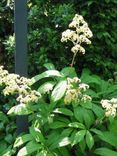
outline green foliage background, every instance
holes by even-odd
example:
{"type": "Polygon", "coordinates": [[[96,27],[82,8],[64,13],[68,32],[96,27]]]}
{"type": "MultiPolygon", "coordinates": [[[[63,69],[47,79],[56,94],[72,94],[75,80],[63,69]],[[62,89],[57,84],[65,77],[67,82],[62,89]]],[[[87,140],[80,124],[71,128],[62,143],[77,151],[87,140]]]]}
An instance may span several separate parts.
{"type": "MultiPolygon", "coordinates": [[[[87,143],[86,152],[88,151],[90,155],[94,154],[94,150],[96,149],[95,153],[100,155],[107,156],[107,154],[112,155],[112,153],[116,155],[115,151],[117,150],[117,141],[114,139],[117,133],[116,130],[117,125],[116,118],[102,121],[102,115],[103,111],[99,104],[101,99],[117,97],[116,90],[117,92],[117,85],[103,80],[97,75],[99,75],[105,79],[113,78],[113,73],[117,71],[117,62],[116,64],[117,56],[117,25],[116,21],[117,17],[117,1],[115,0],[68,0],[28,0],[28,20],[29,24],[28,35],[29,76],[35,75],[43,71],[43,64],[50,62],[55,65],[56,69],[61,70],[62,68],[70,65],[72,57],[72,53],[70,51],[72,45],[69,43],[64,44],[60,42],[61,34],[64,30],[68,28],[68,24],[76,13],[82,14],[84,18],[93,32],[94,36],[92,40],[92,45],[86,47],[86,55],[77,57],[75,66],[76,72],[80,75],[83,82],[89,84],[90,88],[87,93],[93,98],[93,108],[85,108],[87,112],[89,110],[93,112],[95,117],[95,122],[92,122],[93,127],[98,129],[103,133],[99,133],[99,131],[88,129],[90,133],[88,133],[91,139],[93,136],[92,142],[87,143]],[[95,147],[93,147],[94,142],[96,142],[95,147]],[[87,69],[89,68],[91,72],[87,69]]],[[[13,0],[1,0],[0,7],[0,65],[4,65],[6,69],[10,71],[14,71],[14,53],[15,49],[14,42],[13,17],[13,0]]],[[[13,143],[16,137],[16,133],[15,121],[14,117],[7,117],[7,111],[17,103],[14,101],[14,97],[9,96],[4,98],[1,92],[2,88],[0,88],[0,135],[0,144],[2,148],[0,150],[0,155],[6,156],[3,154],[6,153],[10,155],[14,154],[16,149],[13,149],[13,143]]],[[[52,118],[46,118],[51,117],[50,114],[53,113],[53,109],[49,111],[50,105],[44,103],[41,109],[41,105],[37,106],[41,111],[41,113],[34,109],[35,113],[36,114],[30,115],[30,122],[33,126],[37,118],[36,113],[40,113],[42,118],[44,121],[44,129],[42,129],[45,139],[52,140],[53,136],[48,139],[46,135],[48,131],[54,132],[53,127],[50,127],[50,122],[52,118]]],[[[30,147],[35,146],[35,151],[38,150],[37,144],[38,146],[37,134],[34,130],[30,130],[30,134],[26,134],[30,140],[31,139],[31,145],[29,140],[25,142],[29,142],[26,146],[30,147]],[[34,144],[33,140],[37,140],[36,144],[34,144]],[[33,135],[33,138],[34,139],[28,136],[33,135]]],[[[53,124],[55,131],[59,133],[64,130],[64,127],[56,127],[56,120],[58,120],[58,114],[54,120],[53,124]]],[[[85,149],[76,148],[78,153],[81,152],[81,156],[82,155],[86,156],[85,149]]],[[[73,152],[68,145],[68,149],[62,148],[63,152],[68,151],[73,152]]],[[[68,118],[64,112],[60,117],[68,118]]],[[[71,121],[76,122],[76,119],[69,117],[71,121]]],[[[71,107],[67,106],[69,111],[73,111],[71,107]]],[[[88,120],[86,120],[86,123],[80,123],[84,124],[88,124],[88,120]]],[[[89,125],[90,123],[91,116],[89,116],[89,125]]],[[[46,97],[48,102],[50,96],[46,97]]],[[[66,152],[66,155],[70,156],[68,155],[70,154],[66,152]]],[[[41,137],[40,132],[38,137],[41,137]]],[[[65,110],[64,106],[61,105],[65,110]]],[[[40,122],[40,119],[37,121],[40,122]]],[[[66,75],[68,76],[72,74],[66,75]]],[[[58,153],[62,150],[58,151],[58,153]]],[[[58,78],[57,81],[58,84],[58,78]]]]}
{"type": "MultiPolygon", "coordinates": [[[[50,62],[54,63],[58,70],[62,68],[69,65],[71,61],[72,57],[72,53],[70,51],[71,46],[70,43],[64,45],[64,44],[60,42],[61,36],[62,31],[66,30],[68,25],[75,13],[81,14],[89,24],[89,26],[93,32],[94,35],[91,46],[86,47],[86,56],[78,56],[76,62],[76,68],[77,72],[81,72],[84,67],[91,68],[92,72],[98,74],[107,79],[113,76],[113,72],[117,71],[117,65],[116,61],[117,57],[117,42],[116,44],[117,36],[117,22],[116,24],[117,12],[116,10],[117,6],[117,0],[105,0],[101,1],[93,0],[59,0],[39,0],[41,1],[35,0],[29,0],[28,3],[28,13],[29,31],[28,35],[29,55],[29,75],[34,75],[39,72],[43,70],[41,66],[45,63],[50,62]]],[[[13,29],[13,1],[3,0],[0,4],[0,28],[1,26],[0,33],[0,63],[6,66],[9,70],[13,71],[14,67],[11,63],[14,58],[14,50],[13,29]]]]}

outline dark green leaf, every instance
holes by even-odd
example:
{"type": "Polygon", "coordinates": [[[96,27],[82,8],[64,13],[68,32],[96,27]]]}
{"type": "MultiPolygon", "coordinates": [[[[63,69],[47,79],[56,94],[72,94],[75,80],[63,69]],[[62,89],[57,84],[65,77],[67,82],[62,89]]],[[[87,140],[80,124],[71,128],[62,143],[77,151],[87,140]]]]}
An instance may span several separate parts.
{"type": "Polygon", "coordinates": [[[50,128],[55,129],[65,127],[68,125],[64,122],[56,121],[50,124],[50,128]]]}
{"type": "Polygon", "coordinates": [[[7,134],[9,135],[6,135],[4,139],[5,139],[5,141],[9,143],[10,145],[13,140],[13,136],[11,134],[7,134]]]}
{"type": "Polygon", "coordinates": [[[8,118],[4,113],[0,111],[0,121],[4,122],[8,122],[8,118]]]}

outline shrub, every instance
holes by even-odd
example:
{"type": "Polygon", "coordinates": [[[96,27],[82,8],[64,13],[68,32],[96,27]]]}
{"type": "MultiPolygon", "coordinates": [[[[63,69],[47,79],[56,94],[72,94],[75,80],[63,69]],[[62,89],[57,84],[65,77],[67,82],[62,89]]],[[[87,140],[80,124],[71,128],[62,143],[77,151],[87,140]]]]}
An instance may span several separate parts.
{"type": "MultiPolygon", "coordinates": [[[[53,64],[49,63],[44,65],[47,69],[46,71],[40,74],[35,76],[31,79],[28,79],[17,76],[19,75],[10,74],[1,67],[1,78],[0,84],[2,88],[2,94],[7,95],[13,95],[14,96],[18,94],[19,97],[15,100],[20,101],[20,104],[13,106],[8,112],[8,114],[14,115],[24,115],[28,114],[29,122],[30,122],[29,133],[22,134],[16,138],[13,148],[10,149],[16,153],[17,153],[17,156],[35,155],[40,156],[64,156],[62,155],[68,156],[72,155],[79,156],[95,155],[106,156],[117,156],[117,142],[116,138],[117,130],[116,132],[117,123],[116,119],[117,97],[117,83],[102,80],[99,76],[92,74],[90,70],[86,69],[83,69],[80,80],[78,77],[74,67],[74,57],[77,55],[73,55],[72,67],[65,67],[60,71],[56,70],[53,64]]],[[[76,15],[73,20],[69,26],[75,24],[76,30],[77,32],[71,30],[65,31],[62,35],[62,41],[66,41],[68,40],[72,41],[74,45],[71,51],[75,54],[80,52],[84,52],[83,46],[84,40],[86,43],[91,41],[87,39],[93,36],[86,24],[84,27],[85,22],[82,16],[76,15]],[[84,29],[82,31],[82,25],[84,29]],[[81,39],[80,36],[84,36],[81,39]],[[75,50],[73,49],[75,45],[75,50]]]]}

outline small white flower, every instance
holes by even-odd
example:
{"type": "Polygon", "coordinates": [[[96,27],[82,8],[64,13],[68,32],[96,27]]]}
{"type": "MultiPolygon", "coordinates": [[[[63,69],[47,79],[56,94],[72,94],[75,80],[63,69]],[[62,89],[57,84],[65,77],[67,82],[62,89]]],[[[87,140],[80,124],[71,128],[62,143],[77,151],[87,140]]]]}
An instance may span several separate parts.
{"type": "Polygon", "coordinates": [[[106,112],[105,113],[106,116],[110,116],[115,117],[116,116],[117,102],[117,98],[113,98],[110,100],[106,100],[108,99],[102,100],[101,101],[102,107],[105,108],[106,112]]]}

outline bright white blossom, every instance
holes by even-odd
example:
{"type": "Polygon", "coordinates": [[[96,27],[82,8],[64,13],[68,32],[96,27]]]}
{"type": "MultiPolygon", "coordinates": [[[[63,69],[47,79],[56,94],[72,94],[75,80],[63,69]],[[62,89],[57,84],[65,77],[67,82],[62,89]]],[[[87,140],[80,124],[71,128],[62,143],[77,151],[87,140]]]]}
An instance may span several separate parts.
{"type": "Polygon", "coordinates": [[[90,87],[86,84],[80,82],[82,81],[78,78],[76,77],[73,78],[67,78],[67,88],[64,99],[65,104],[76,103],[82,102],[86,103],[87,101],[91,101],[91,97],[83,93],[90,87]]]}
{"type": "Polygon", "coordinates": [[[31,79],[30,79],[23,77],[18,76],[20,75],[14,74],[9,74],[8,71],[3,69],[3,66],[0,66],[0,86],[3,86],[3,91],[2,91],[5,96],[10,95],[14,95],[14,94],[18,96],[16,100],[20,103],[26,104],[32,102],[37,102],[41,96],[42,95],[38,92],[34,90],[31,90],[31,87],[30,87],[32,83],[31,79]]]}
{"type": "Polygon", "coordinates": [[[79,84],[79,88],[84,91],[86,91],[89,87],[90,86],[84,83],[80,83],[82,84],[79,84]]]}
{"type": "Polygon", "coordinates": [[[103,108],[105,108],[106,111],[105,114],[107,117],[110,116],[116,117],[114,116],[116,116],[117,102],[117,98],[113,98],[110,100],[105,99],[107,100],[101,100],[101,104],[103,108]]]}
{"type": "Polygon", "coordinates": [[[62,33],[61,43],[62,42],[67,42],[68,40],[72,42],[74,46],[71,49],[71,50],[75,55],[78,51],[79,52],[83,54],[85,54],[85,50],[82,46],[82,44],[86,43],[87,44],[91,44],[91,41],[88,39],[91,38],[93,35],[91,31],[88,26],[87,22],[85,22],[84,18],[80,15],[76,14],[72,21],[69,25],[69,28],[71,29],[68,29],[62,33]],[[72,29],[74,30],[71,30],[72,29]]]}

